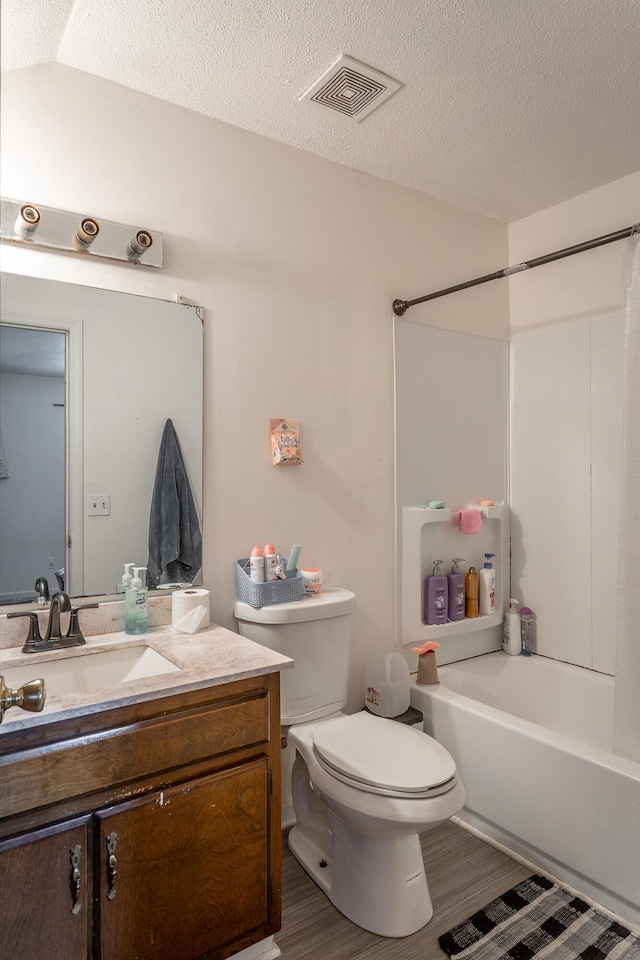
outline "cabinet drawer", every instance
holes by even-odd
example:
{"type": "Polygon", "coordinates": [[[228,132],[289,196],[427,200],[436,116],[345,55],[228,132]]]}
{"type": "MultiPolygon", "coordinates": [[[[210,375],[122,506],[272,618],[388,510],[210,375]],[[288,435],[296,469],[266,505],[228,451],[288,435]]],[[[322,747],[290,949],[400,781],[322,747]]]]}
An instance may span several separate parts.
{"type": "Polygon", "coordinates": [[[17,753],[0,761],[0,778],[4,782],[0,797],[0,817],[5,817],[180,767],[190,763],[264,743],[269,740],[269,694],[263,693],[235,700],[231,698],[193,710],[125,726],[116,727],[87,736],[17,753]]]}

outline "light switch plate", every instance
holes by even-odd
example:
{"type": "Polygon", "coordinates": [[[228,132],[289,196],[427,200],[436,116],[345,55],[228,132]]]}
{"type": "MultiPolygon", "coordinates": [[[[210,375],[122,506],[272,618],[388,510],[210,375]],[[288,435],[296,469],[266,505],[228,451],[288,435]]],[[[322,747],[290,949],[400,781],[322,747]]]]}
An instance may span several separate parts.
{"type": "Polygon", "coordinates": [[[106,516],[110,515],[110,495],[88,495],[86,499],[87,509],[87,516],[106,516]]]}

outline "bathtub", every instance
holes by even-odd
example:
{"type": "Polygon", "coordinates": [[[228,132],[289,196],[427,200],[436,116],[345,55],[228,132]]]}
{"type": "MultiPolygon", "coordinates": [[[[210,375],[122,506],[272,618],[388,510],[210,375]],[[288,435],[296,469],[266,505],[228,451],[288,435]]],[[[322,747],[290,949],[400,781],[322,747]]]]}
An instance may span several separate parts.
{"type": "Polygon", "coordinates": [[[512,657],[500,651],[440,667],[438,686],[418,686],[412,677],[411,704],[424,712],[424,730],[443,744],[455,758],[468,799],[459,820],[491,841],[495,841],[632,922],[640,924],[640,764],[612,755],[613,678],[541,656],[512,657]]]}

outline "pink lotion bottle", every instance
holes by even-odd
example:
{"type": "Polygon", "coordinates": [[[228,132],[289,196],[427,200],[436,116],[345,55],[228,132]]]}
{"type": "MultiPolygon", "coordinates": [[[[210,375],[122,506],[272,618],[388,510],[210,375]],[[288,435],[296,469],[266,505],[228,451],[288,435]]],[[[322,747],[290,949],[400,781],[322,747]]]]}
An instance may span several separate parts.
{"type": "Polygon", "coordinates": [[[442,574],[441,569],[442,560],[434,560],[433,575],[426,579],[424,605],[424,622],[429,625],[433,625],[446,623],[448,619],[448,578],[442,574]]]}

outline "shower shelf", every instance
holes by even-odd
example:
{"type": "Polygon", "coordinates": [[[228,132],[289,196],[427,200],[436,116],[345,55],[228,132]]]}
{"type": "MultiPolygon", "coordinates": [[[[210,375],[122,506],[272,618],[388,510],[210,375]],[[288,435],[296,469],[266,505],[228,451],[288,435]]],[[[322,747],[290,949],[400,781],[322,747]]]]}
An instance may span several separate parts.
{"type": "MultiPolygon", "coordinates": [[[[459,510],[412,507],[402,507],[401,597],[401,629],[402,645],[416,645],[429,640],[439,640],[456,635],[465,634],[492,627],[502,622],[503,616],[502,609],[491,615],[465,619],[438,625],[425,625],[422,619],[423,593],[423,576],[421,572],[421,540],[422,530],[425,525],[440,524],[449,524],[453,532],[458,531],[457,517],[459,510]]],[[[500,503],[490,507],[468,504],[480,510],[484,521],[497,521],[501,523],[505,514],[506,504],[500,503]]],[[[498,564],[502,570],[502,558],[498,556],[498,564]]]]}

